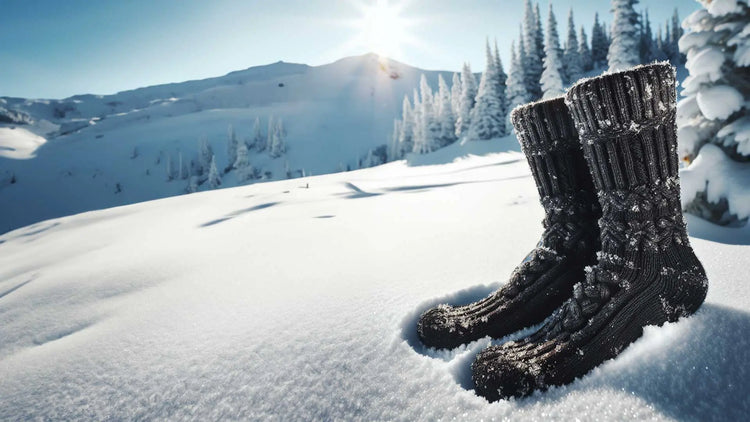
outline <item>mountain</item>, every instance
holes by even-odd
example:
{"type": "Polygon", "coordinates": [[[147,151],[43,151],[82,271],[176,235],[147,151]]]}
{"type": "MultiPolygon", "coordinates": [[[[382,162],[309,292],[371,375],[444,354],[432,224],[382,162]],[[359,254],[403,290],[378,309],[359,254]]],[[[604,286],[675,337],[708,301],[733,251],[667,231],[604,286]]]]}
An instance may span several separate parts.
{"type": "MultiPolygon", "coordinates": [[[[205,136],[214,151],[219,169],[228,167],[227,147],[228,129],[231,124],[241,141],[251,137],[254,120],[259,117],[264,135],[269,117],[282,118],[286,131],[287,153],[275,160],[265,152],[250,151],[250,161],[265,181],[303,175],[331,173],[348,168],[356,169],[368,152],[386,143],[395,117],[399,116],[403,97],[412,93],[423,73],[436,89],[438,73],[449,79],[450,72],[426,71],[371,54],[346,58],[327,65],[315,66],[280,62],[233,72],[221,77],[141,88],[110,95],[78,95],[60,100],[0,98],[0,227],[0,233],[46,219],[79,212],[183,194],[188,180],[167,180],[167,161],[177,168],[181,154],[184,165],[197,158],[198,139],[205,136]]],[[[222,188],[239,185],[234,172],[223,175],[222,188]]]]}
{"type": "MultiPolygon", "coordinates": [[[[0,420],[501,420],[576,420],[744,420],[750,410],[750,367],[747,363],[750,323],[750,294],[745,276],[750,228],[724,229],[688,215],[691,241],[711,280],[707,300],[695,316],[661,327],[647,327],[643,336],[618,356],[570,385],[522,399],[488,403],[471,389],[470,366],[476,354],[491,341],[486,338],[450,351],[425,349],[416,338],[415,322],[422,311],[438,303],[469,303],[497,288],[538,241],[543,213],[524,156],[514,152],[467,157],[444,165],[411,165],[405,160],[356,171],[272,182],[186,195],[53,219],[0,235],[0,420]]],[[[436,153],[463,154],[460,145],[453,144],[436,153]]],[[[516,142],[510,137],[497,144],[516,142]]]]}

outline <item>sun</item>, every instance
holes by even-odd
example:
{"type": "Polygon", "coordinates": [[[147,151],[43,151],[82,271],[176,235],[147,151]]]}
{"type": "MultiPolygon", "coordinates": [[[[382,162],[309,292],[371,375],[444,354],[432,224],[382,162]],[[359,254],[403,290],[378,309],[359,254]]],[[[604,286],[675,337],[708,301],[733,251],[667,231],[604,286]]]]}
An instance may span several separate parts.
{"type": "Polygon", "coordinates": [[[367,6],[363,7],[363,17],[361,21],[362,28],[361,41],[368,50],[381,56],[390,57],[401,53],[401,49],[405,41],[409,38],[407,32],[408,21],[400,16],[401,6],[391,4],[386,0],[377,0],[374,5],[367,6]]]}

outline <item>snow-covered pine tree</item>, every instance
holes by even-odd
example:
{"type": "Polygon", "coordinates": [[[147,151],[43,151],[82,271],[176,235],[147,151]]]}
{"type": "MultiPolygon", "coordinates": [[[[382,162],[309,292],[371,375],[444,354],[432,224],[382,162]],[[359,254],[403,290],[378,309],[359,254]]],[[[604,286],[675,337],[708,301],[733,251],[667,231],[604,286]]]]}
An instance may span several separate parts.
{"type": "Polygon", "coordinates": [[[275,121],[274,126],[272,130],[272,138],[271,145],[269,150],[269,154],[274,158],[279,157],[286,152],[285,134],[286,132],[284,127],[282,118],[276,118],[275,121]]]}
{"type": "Polygon", "coordinates": [[[402,153],[399,142],[400,135],[402,131],[402,119],[394,119],[394,125],[392,134],[389,140],[389,148],[387,154],[387,161],[394,161],[402,158],[401,152],[402,153]]]}
{"type": "Polygon", "coordinates": [[[537,2],[534,6],[534,16],[536,24],[535,32],[536,48],[538,52],[540,59],[540,64],[545,57],[544,48],[545,50],[544,41],[544,33],[542,25],[542,20],[541,16],[539,3],[537,2]]]}
{"type": "Polygon", "coordinates": [[[474,76],[468,63],[464,63],[462,70],[461,80],[462,88],[460,99],[459,113],[457,114],[456,129],[456,135],[460,137],[465,134],[469,127],[471,111],[474,106],[477,93],[476,81],[474,76]]]}
{"type": "Polygon", "coordinates": [[[251,165],[250,165],[248,149],[245,143],[239,143],[236,153],[236,158],[232,166],[232,168],[236,170],[236,174],[238,182],[244,182],[252,178],[254,171],[251,165]]]}
{"type": "Polygon", "coordinates": [[[232,169],[232,164],[236,161],[237,155],[238,146],[238,142],[236,134],[232,125],[230,124],[228,127],[227,155],[228,164],[223,173],[226,173],[232,169]]]}
{"type": "Polygon", "coordinates": [[[592,28],[591,51],[593,67],[598,69],[607,66],[608,43],[604,28],[604,26],[599,23],[598,13],[595,13],[594,23],[592,28]]]}
{"type": "Polygon", "coordinates": [[[678,103],[677,114],[679,152],[691,165],[682,173],[683,205],[689,211],[721,224],[744,222],[750,214],[747,200],[750,196],[750,99],[750,80],[747,75],[750,64],[750,7],[747,1],[700,0],[704,7],[688,16],[682,24],[687,31],[679,40],[680,50],[687,55],[686,67],[690,74],[682,84],[684,98],[678,103]]]}
{"type": "Polygon", "coordinates": [[[522,28],[522,35],[524,54],[521,58],[523,60],[524,80],[526,85],[526,89],[533,101],[541,97],[542,93],[540,82],[542,70],[542,51],[538,49],[537,37],[539,36],[537,29],[537,24],[534,9],[531,4],[530,0],[525,0],[525,10],[522,28]]]}
{"type": "Polygon", "coordinates": [[[166,180],[171,182],[174,178],[175,172],[174,167],[172,163],[171,154],[167,153],[166,160],[165,159],[166,173],[166,180]]]}
{"type": "MultiPolygon", "coordinates": [[[[496,39],[494,45],[494,50],[493,54],[495,62],[495,68],[497,76],[496,78],[498,86],[498,93],[502,108],[503,121],[506,121],[505,117],[508,113],[507,82],[508,77],[504,70],[496,39]]],[[[506,124],[505,133],[509,132],[506,124]]]]}
{"type": "Polygon", "coordinates": [[[580,26],[580,31],[578,52],[580,59],[581,57],[582,69],[583,71],[587,72],[593,69],[593,61],[591,55],[591,51],[589,47],[587,36],[585,30],[583,26],[580,26]]]}
{"type": "Polygon", "coordinates": [[[568,17],[568,32],[562,59],[563,66],[566,84],[571,84],[577,81],[581,78],[583,71],[583,62],[579,52],[579,45],[573,14],[573,10],[571,7],[568,17]]]}
{"type": "Polygon", "coordinates": [[[543,98],[551,98],[559,96],[564,93],[563,86],[563,81],[559,70],[561,66],[559,54],[555,47],[559,44],[558,35],[556,29],[556,21],[551,3],[550,2],[545,44],[545,50],[544,69],[540,80],[543,92],[543,98]]]}
{"type": "Polygon", "coordinates": [[[413,139],[415,126],[414,111],[407,95],[406,97],[405,95],[402,106],[402,121],[400,130],[398,136],[398,149],[397,154],[398,158],[402,158],[404,154],[413,150],[413,139]]]}
{"type": "Polygon", "coordinates": [[[208,142],[207,138],[203,137],[199,141],[198,166],[196,173],[196,175],[203,178],[204,181],[207,176],[209,171],[211,161],[214,154],[210,145],[208,142]]]}
{"type": "MultiPolygon", "coordinates": [[[[454,117],[458,116],[460,109],[460,103],[462,90],[462,86],[460,76],[458,72],[454,72],[452,76],[451,95],[451,106],[454,117]]],[[[455,133],[455,126],[454,128],[454,135],[455,133]]]]}
{"type": "Polygon", "coordinates": [[[505,116],[503,112],[503,104],[498,90],[497,75],[497,70],[495,67],[495,59],[487,42],[486,49],[486,58],[487,62],[485,71],[481,77],[478,93],[476,99],[476,104],[471,114],[471,122],[469,132],[470,139],[475,140],[485,140],[505,136],[506,134],[505,116]]]}
{"type": "Polygon", "coordinates": [[[419,96],[418,90],[415,88],[413,91],[413,97],[412,101],[413,105],[412,113],[413,119],[412,148],[411,150],[407,150],[407,152],[415,152],[422,149],[421,143],[425,137],[425,129],[424,125],[425,121],[422,117],[424,111],[419,96]]]}
{"type": "Polygon", "coordinates": [[[268,119],[268,124],[266,140],[266,144],[264,149],[270,152],[272,147],[274,136],[275,127],[276,127],[274,120],[274,118],[271,114],[268,119]]]}
{"type": "Polygon", "coordinates": [[[437,105],[432,90],[427,81],[426,76],[422,74],[420,80],[420,91],[421,97],[419,118],[421,119],[419,137],[415,137],[414,148],[414,152],[422,154],[431,152],[439,147],[440,128],[437,119],[437,105]]]}
{"type": "Polygon", "coordinates": [[[265,139],[262,133],[261,127],[260,118],[256,116],[253,126],[253,134],[248,148],[254,148],[259,151],[263,150],[265,146],[265,139]]]}
{"type": "Polygon", "coordinates": [[[634,6],[639,0],[612,0],[612,10],[614,15],[613,20],[611,36],[612,40],[607,54],[608,68],[609,72],[628,69],[640,63],[639,48],[639,16],[634,9],[634,6]]]}
{"type": "Polygon", "coordinates": [[[183,155],[181,151],[178,154],[178,176],[180,180],[184,180],[188,177],[189,173],[189,169],[188,169],[186,164],[183,159],[183,155]]]}
{"type": "Polygon", "coordinates": [[[508,104],[505,122],[507,128],[512,128],[510,121],[510,113],[514,107],[528,103],[528,94],[525,87],[524,79],[522,69],[520,65],[520,61],[515,46],[515,42],[511,42],[511,61],[509,69],[509,75],[507,81],[507,92],[508,104]]]}
{"type": "Polygon", "coordinates": [[[442,75],[438,75],[438,91],[436,104],[437,108],[437,121],[439,129],[438,142],[438,146],[442,147],[454,142],[456,140],[455,131],[455,117],[453,113],[451,98],[451,92],[444,80],[442,75]]]}
{"type": "Polygon", "coordinates": [[[222,182],[217,167],[216,163],[215,156],[212,155],[209,168],[208,175],[208,183],[211,188],[214,189],[220,186],[222,182]]]}
{"type": "Polygon", "coordinates": [[[197,176],[191,175],[189,173],[188,178],[188,182],[186,187],[185,190],[186,193],[193,193],[198,191],[198,189],[199,181],[197,176]]]}

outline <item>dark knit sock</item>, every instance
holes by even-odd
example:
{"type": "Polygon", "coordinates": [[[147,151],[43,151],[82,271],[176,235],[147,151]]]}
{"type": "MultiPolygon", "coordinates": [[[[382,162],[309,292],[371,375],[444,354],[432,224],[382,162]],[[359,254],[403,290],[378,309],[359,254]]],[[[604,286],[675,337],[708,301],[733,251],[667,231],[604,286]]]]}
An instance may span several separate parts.
{"type": "Polygon", "coordinates": [[[471,368],[477,392],[491,400],[507,397],[528,395],[535,390],[569,383],[614,356],[642,335],[643,326],[661,324],[694,313],[704,300],[707,288],[705,272],[690,246],[680,206],[675,115],[675,80],[673,68],[667,63],[644,66],[579,82],[566,94],[566,102],[578,129],[585,156],[597,190],[603,213],[600,223],[601,247],[596,266],[588,268],[580,283],[575,285],[573,295],[538,332],[523,340],[489,348],[479,354],[471,368]]]}
{"type": "Polygon", "coordinates": [[[585,162],[574,126],[562,97],[517,108],[512,114],[513,124],[527,158],[545,210],[544,232],[538,245],[512,274],[509,280],[502,288],[483,300],[464,306],[441,305],[424,313],[418,323],[417,330],[420,338],[425,345],[438,348],[451,348],[489,335],[498,338],[543,321],[572,294],[573,284],[582,277],[584,266],[594,263],[598,236],[597,219],[600,213],[591,178],[585,162]]]}

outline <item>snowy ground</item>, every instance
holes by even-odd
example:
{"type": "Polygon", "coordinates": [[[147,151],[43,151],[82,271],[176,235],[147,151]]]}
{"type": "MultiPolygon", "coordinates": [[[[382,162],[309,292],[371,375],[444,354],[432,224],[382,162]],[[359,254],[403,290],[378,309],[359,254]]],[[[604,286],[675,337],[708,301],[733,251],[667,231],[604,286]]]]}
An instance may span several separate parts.
{"type": "Polygon", "coordinates": [[[745,276],[750,260],[750,229],[726,229],[689,217],[695,250],[705,265],[711,282],[707,302],[694,317],[660,328],[648,328],[646,335],[617,358],[572,385],[520,400],[489,404],[470,390],[469,366],[474,355],[490,341],[484,339],[464,349],[440,353],[422,348],[415,339],[414,322],[421,311],[436,303],[470,301],[496,288],[534,245],[541,230],[542,212],[523,156],[517,152],[469,156],[444,165],[449,150],[418,161],[392,163],[372,169],[198,193],[45,221],[0,235],[0,419],[109,419],[436,420],[441,419],[634,420],[742,420],[750,411],[750,337],[750,289],[745,276]]]}

